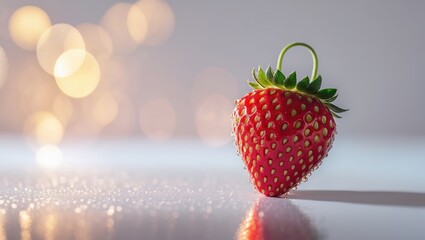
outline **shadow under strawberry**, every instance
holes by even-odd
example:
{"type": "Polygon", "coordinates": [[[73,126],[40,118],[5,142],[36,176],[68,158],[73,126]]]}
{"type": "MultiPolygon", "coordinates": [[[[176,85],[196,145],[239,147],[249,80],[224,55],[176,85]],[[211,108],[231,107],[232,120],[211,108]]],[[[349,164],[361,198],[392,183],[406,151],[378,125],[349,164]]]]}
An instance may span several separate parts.
{"type": "Polygon", "coordinates": [[[421,208],[425,207],[425,193],[415,192],[408,192],[386,191],[360,191],[338,190],[299,190],[288,196],[288,198],[292,199],[296,199],[317,201],[338,202],[360,204],[376,205],[389,206],[412,207],[417,207],[421,208]]]}
{"type": "Polygon", "coordinates": [[[250,210],[246,214],[245,218],[240,225],[236,235],[236,239],[241,240],[292,240],[311,240],[322,239],[317,230],[309,218],[295,205],[288,199],[260,197],[252,206],[250,210]]]}

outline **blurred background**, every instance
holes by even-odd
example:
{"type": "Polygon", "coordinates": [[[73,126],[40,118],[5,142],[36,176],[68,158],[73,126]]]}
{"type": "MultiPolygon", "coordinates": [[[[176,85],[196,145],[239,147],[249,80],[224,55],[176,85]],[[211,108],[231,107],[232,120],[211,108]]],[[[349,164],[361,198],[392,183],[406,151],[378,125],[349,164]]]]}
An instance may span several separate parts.
{"type": "MultiPolygon", "coordinates": [[[[0,137],[5,139],[24,136],[30,146],[36,148],[48,147],[48,152],[54,152],[55,146],[67,141],[97,141],[101,139],[116,139],[140,137],[154,143],[163,143],[173,139],[194,139],[212,147],[231,145],[229,117],[236,99],[251,90],[246,83],[253,67],[275,65],[279,52],[284,45],[296,41],[306,42],[315,48],[319,57],[319,73],[324,77],[324,87],[334,87],[339,89],[338,105],[350,109],[338,123],[340,135],[349,136],[361,134],[420,135],[425,133],[425,115],[422,92],[425,87],[422,74],[425,63],[425,56],[424,2],[383,1],[379,2],[299,1],[179,1],[145,0],[126,2],[112,0],[74,1],[32,0],[10,1],[0,0],[0,137]]],[[[311,54],[304,48],[295,48],[290,50],[283,61],[284,74],[296,70],[300,76],[310,74],[312,66],[311,54]]]]}
{"type": "MultiPolygon", "coordinates": [[[[255,234],[264,227],[280,239],[384,239],[425,239],[424,223],[425,175],[425,131],[424,82],[425,54],[425,1],[270,1],[131,0],[127,2],[115,0],[0,0],[0,239],[141,239],[217,239],[258,239],[255,234]],[[232,143],[230,117],[235,101],[251,90],[247,83],[253,67],[275,67],[279,51],[291,42],[306,42],[316,49],[319,59],[318,73],[323,77],[323,88],[333,87],[339,90],[338,106],[351,109],[338,121],[338,138],[324,165],[286,199],[262,198],[254,190],[232,143]]],[[[293,48],[283,58],[283,72],[287,75],[295,69],[299,77],[310,75],[312,66],[311,54],[305,48],[293,48]]]]}

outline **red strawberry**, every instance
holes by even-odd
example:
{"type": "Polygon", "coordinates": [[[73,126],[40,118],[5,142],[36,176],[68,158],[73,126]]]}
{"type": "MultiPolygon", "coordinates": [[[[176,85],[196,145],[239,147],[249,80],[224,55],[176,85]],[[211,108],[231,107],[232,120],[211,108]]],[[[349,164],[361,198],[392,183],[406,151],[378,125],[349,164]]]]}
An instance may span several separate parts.
{"type": "Polygon", "coordinates": [[[284,48],[279,57],[277,70],[274,74],[269,66],[265,73],[260,67],[257,75],[253,69],[253,75],[256,82],[248,82],[255,90],[238,100],[232,115],[233,131],[237,148],[249,172],[252,181],[258,191],[268,196],[279,196],[286,193],[308,177],[312,170],[317,168],[330,149],[336,133],[336,126],[333,116],[339,118],[338,113],[347,111],[331,104],[337,98],[336,89],[329,88],[320,90],[322,80],[320,76],[316,77],[317,67],[317,57],[315,52],[309,45],[302,43],[293,43],[284,48]],[[294,46],[304,46],[311,50],[314,62],[312,82],[307,76],[297,83],[296,72],[291,73],[287,78],[280,71],[282,58],[287,50],[294,46]]]}

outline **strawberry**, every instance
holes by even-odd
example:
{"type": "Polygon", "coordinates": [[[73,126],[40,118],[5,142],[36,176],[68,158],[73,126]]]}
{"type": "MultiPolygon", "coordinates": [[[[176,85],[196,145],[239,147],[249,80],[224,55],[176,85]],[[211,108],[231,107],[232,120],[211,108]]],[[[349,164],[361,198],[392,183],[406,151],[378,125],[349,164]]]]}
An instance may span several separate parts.
{"type": "Polygon", "coordinates": [[[341,118],[336,114],[347,111],[332,104],[337,96],[337,90],[332,88],[320,89],[322,81],[321,75],[316,76],[318,63],[317,56],[313,48],[304,43],[293,43],[285,47],[280,54],[276,70],[274,74],[270,66],[265,72],[259,67],[258,74],[253,70],[254,82],[248,82],[255,89],[237,101],[232,116],[232,128],[237,150],[249,172],[250,177],[257,190],[267,196],[281,196],[297,186],[302,180],[306,180],[312,171],[317,169],[324,157],[326,157],[332,145],[336,132],[336,125],[334,117],[341,118]],[[280,71],[283,57],[287,50],[295,46],[304,46],[311,51],[314,63],[312,76],[310,81],[309,77],[305,77],[297,83],[297,78],[295,70],[287,77],[280,71]]]}

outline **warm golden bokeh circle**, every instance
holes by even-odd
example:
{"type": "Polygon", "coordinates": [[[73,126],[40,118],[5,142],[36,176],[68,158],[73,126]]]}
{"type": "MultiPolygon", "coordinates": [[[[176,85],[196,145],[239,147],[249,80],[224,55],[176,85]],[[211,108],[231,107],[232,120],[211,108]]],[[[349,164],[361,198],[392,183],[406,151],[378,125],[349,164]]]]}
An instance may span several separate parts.
{"type": "Polygon", "coordinates": [[[59,74],[55,76],[56,82],[61,91],[67,95],[74,98],[81,98],[85,97],[89,95],[95,90],[99,83],[101,73],[99,65],[95,58],[89,53],[83,50],[79,49],[73,49],[65,52],[59,57],[56,63],[55,68],[55,73],[59,74]],[[80,61],[81,57],[83,60],[76,70],[76,62],[80,61]]]}
{"type": "MultiPolygon", "coordinates": [[[[41,36],[37,44],[37,48],[36,52],[38,61],[40,65],[45,71],[51,75],[54,75],[55,65],[59,57],[65,52],[69,50],[76,49],[85,50],[85,43],[83,38],[79,32],[76,28],[68,24],[60,23],[62,24],[56,24],[44,31],[41,36]]],[[[74,59],[73,65],[75,69],[79,65],[85,60],[83,56],[79,59],[74,59]]]]}
{"type": "Polygon", "coordinates": [[[137,43],[143,43],[147,36],[148,30],[148,23],[146,17],[144,13],[140,8],[135,5],[132,5],[128,12],[127,21],[127,27],[130,35],[133,40],[137,43]]]}
{"type": "Polygon", "coordinates": [[[64,130],[63,126],[59,120],[52,114],[49,112],[40,111],[42,112],[37,112],[29,116],[26,120],[24,127],[24,134],[29,137],[30,142],[35,142],[41,145],[48,144],[56,144],[60,143],[62,139],[64,134],[64,130]]]}
{"type": "Polygon", "coordinates": [[[49,17],[45,11],[38,7],[34,6],[25,6],[16,10],[12,15],[9,20],[9,32],[11,37],[15,44],[24,49],[29,50],[35,50],[39,38],[43,32],[51,26],[51,22],[49,17]]]}
{"type": "Polygon", "coordinates": [[[171,8],[166,1],[158,0],[140,0],[134,4],[143,12],[147,22],[147,31],[145,39],[143,40],[143,44],[151,46],[154,45],[160,45],[167,41],[173,32],[175,25],[175,19],[174,14],[171,8]]]}
{"type": "Polygon", "coordinates": [[[135,49],[139,44],[134,40],[129,31],[129,20],[137,22],[131,22],[132,28],[136,29],[139,28],[142,32],[145,26],[139,26],[137,21],[144,18],[139,16],[138,15],[138,11],[133,11],[131,19],[128,18],[129,13],[133,6],[132,4],[128,3],[124,3],[120,2],[113,5],[107,10],[103,17],[101,21],[101,25],[108,33],[110,35],[114,50],[115,53],[128,53],[135,49]]]}
{"type": "Polygon", "coordinates": [[[53,74],[55,78],[63,78],[68,77],[72,75],[78,71],[82,66],[85,60],[87,52],[85,50],[77,49],[72,49],[65,52],[58,57],[55,63],[54,70],[54,74],[53,74]]]}

